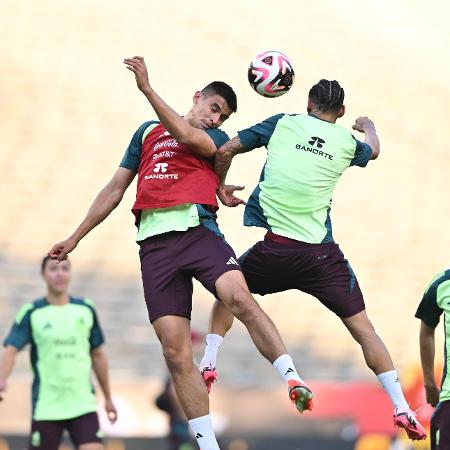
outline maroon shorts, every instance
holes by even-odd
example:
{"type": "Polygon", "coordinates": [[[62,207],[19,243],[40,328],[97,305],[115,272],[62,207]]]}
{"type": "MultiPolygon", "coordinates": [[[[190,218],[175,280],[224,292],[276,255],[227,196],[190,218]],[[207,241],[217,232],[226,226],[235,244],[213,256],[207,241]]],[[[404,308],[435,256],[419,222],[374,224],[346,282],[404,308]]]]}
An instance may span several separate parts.
{"type": "Polygon", "coordinates": [[[202,225],[183,232],[171,232],[148,238],[140,243],[140,252],[141,268],[145,299],[149,316],[151,322],[160,317],[170,315],[182,316],[190,319],[192,307],[193,278],[197,279],[205,288],[215,295],[215,283],[222,274],[231,270],[241,270],[233,250],[223,239],[202,225]]]}
{"type": "Polygon", "coordinates": [[[259,242],[243,255],[239,259],[246,281],[251,292],[262,295],[294,289],[300,290],[315,297],[325,306],[341,318],[351,317],[365,309],[363,297],[356,278],[348,262],[335,242],[320,244],[310,244],[283,238],[275,242],[269,233],[263,241],[259,242]]]}
{"type": "Polygon", "coordinates": [[[450,400],[439,403],[431,419],[430,435],[431,441],[431,450],[450,450],[450,400]]]}
{"type": "Polygon", "coordinates": [[[67,430],[76,449],[81,445],[92,443],[101,443],[99,424],[97,413],[93,412],[72,419],[53,421],[49,421],[45,420],[41,421],[32,420],[32,426],[29,446],[29,450],[58,450],[61,442],[64,431],[67,430]]]}

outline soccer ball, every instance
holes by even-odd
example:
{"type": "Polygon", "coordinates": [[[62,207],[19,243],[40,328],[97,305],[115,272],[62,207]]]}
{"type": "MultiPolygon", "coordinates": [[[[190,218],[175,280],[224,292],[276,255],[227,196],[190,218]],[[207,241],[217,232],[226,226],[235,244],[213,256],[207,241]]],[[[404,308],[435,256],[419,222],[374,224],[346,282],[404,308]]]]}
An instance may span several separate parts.
{"type": "Polygon", "coordinates": [[[286,55],[277,51],[267,51],[259,54],[251,61],[248,71],[248,79],[251,86],[258,94],[267,97],[277,97],[282,95],[289,91],[294,81],[294,71],[292,63],[286,55]]]}

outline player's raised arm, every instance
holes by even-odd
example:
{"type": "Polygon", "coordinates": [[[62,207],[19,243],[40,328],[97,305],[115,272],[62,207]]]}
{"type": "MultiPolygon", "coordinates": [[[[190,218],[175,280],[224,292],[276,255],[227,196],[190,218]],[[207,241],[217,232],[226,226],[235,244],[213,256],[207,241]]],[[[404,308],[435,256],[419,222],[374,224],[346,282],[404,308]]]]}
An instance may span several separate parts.
{"type": "MultiPolygon", "coordinates": [[[[124,63],[128,69],[134,72],[138,88],[142,91],[152,106],[161,122],[164,126],[178,143],[186,145],[199,156],[208,158],[213,156],[216,152],[216,147],[213,141],[202,128],[210,128],[218,126],[206,113],[204,120],[199,120],[198,127],[191,124],[176,112],[154,91],[149,82],[147,68],[143,57],[135,56],[136,57],[124,59],[124,63]]],[[[228,118],[230,112],[226,111],[221,111],[221,105],[216,105],[217,111],[213,111],[221,123],[228,118]]]]}
{"type": "Polygon", "coordinates": [[[71,236],[65,240],[54,245],[48,253],[50,257],[61,261],[65,259],[69,253],[75,249],[81,239],[89,233],[94,228],[102,222],[118,205],[122,199],[126,190],[136,175],[134,171],[121,167],[116,172],[112,178],[107,184],[98,194],[91,205],[86,216],[71,236]]]}
{"type": "Polygon", "coordinates": [[[372,150],[372,154],[370,159],[374,160],[379,156],[380,150],[380,142],[376,130],[375,126],[372,120],[364,116],[356,119],[355,124],[351,127],[355,130],[360,132],[365,133],[365,140],[364,142],[370,146],[372,150]]]}
{"type": "Polygon", "coordinates": [[[278,114],[268,118],[261,122],[246,129],[239,131],[237,136],[232,139],[221,146],[216,153],[215,166],[215,171],[219,177],[219,185],[217,193],[218,197],[224,205],[234,207],[245,202],[234,196],[233,192],[238,189],[234,186],[229,186],[225,185],[226,176],[234,156],[240,153],[244,153],[263,146],[267,145],[276,127],[277,123],[285,114],[278,114]]]}
{"type": "Polygon", "coordinates": [[[220,200],[225,206],[232,207],[238,206],[240,204],[246,204],[243,200],[234,196],[234,191],[244,189],[243,186],[226,185],[225,182],[226,176],[231,165],[232,160],[234,156],[247,150],[242,144],[239,136],[237,136],[227,142],[218,149],[216,153],[215,164],[215,171],[219,177],[219,185],[217,191],[217,195],[220,200]]]}

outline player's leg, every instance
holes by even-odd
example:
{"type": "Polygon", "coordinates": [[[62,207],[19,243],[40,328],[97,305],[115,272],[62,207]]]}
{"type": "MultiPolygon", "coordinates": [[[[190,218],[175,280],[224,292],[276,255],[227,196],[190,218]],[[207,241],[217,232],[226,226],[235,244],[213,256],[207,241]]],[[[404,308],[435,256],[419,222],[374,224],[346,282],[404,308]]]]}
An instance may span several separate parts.
{"type": "Polygon", "coordinates": [[[91,412],[75,418],[65,421],[67,430],[75,448],[79,450],[103,450],[104,448],[102,440],[102,434],[100,428],[98,416],[96,412],[91,412]]]}
{"type": "Polygon", "coordinates": [[[242,272],[234,270],[223,274],[216,280],[216,291],[219,298],[232,314],[246,326],[254,343],[262,355],[272,363],[281,355],[286,354],[286,349],[277,329],[271,320],[254,299],[249,291],[242,272]]]}
{"type": "Polygon", "coordinates": [[[58,450],[60,445],[64,429],[61,421],[34,421],[33,419],[29,445],[29,450],[58,450]]]}
{"type": "MultiPolygon", "coordinates": [[[[373,325],[369,319],[365,310],[354,315],[341,319],[353,337],[361,347],[367,366],[377,375],[388,372],[394,371],[394,366],[388,350],[381,339],[376,332],[373,325]]],[[[400,399],[395,399],[395,406],[399,405],[405,400],[402,394],[400,399]]]]}
{"type": "Polygon", "coordinates": [[[231,327],[234,319],[233,315],[220,300],[216,300],[211,311],[209,325],[209,331],[206,337],[206,343],[204,355],[200,363],[199,367],[208,390],[210,392],[212,385],[218,378],[216,369],[217,363],[217,355],[223,341],[225,335],[231,327]]]}
{"type": "Polygon", "coordinates": [[[300,412],[312,409],[312,393],[306,386],[297,371],[291,357],[287,353],[285,346],[275,325],[254,299],[249,291],[242,272],[234,270],[226,272],[218,278],[215,285],[217,295],[233,315],[245,325],[256,347],[263,356],[270,361],[282,378],[288,383],[289,395],[292,401],[300,412]]]}
{"type": "Polygon", "coordinates": [[[190,427],[202,450],[219,450],[209,414],[209,403],[207,391],[198,369],[194,366],[190,332],[190,321],[192,305],[192,278],[189,271],[185,266],[186,255],[192,254],[191,245],[198,233],[197,229],[192,229],[186,232],[174,232],[148,239],[141,244],[140,255],[144,294],[150,320],[162,345],[164,357],[170,372],[179,401],[186,416],[189,420],[190,427]]]}
{"type": "MultiPolygon", "coordinates": [[[[216,369],[218,352],[225,336],[233,324],[234,318],[233,314],[228,309],[220,300],[216,300],[211,311],[209,322],[209,329],[206,340],[205,352],[199,367],[203,376],[209,392],[213,383],[217,380],[217,374],[216,369]]],[[[243,254],[238,260],[245,275],[245,270],[243,263],[246,258],[260,242],[243,254]]]]}
{"type": "Polygon", "coordinates": [[[183,254],[184,267],[193,273],[195,278],[202,283],[204,287],[221,300],[234,316],[244,323],[258,349],[274,366],[280,374],[288,383],[291,400],[295,403],[299,411],[312,408],[312,394],[298,374],[291,357],[287,353],[278,331],[273,323],[259,306],[250,293],[233,250],[221,237],[205,227],[201,226],[191,233],[192,243],[190,251],[183,254]]]}
{"type": "Polygon", "coordinates": [[[431,450],[450,450],[450,400],[447,400],[438,404],[432,416],[430,423],[430,432],[431,450]]]}
{"type": "MultiPolygon", "coordinates": [[[[383,342],[376,332],[365,311],[364,299],[355,274],[336,243],[328,244],[321,244],[309,251],[312,265],[315,260],[315,277],[306,281],[299,278],[298,288],[318,298],[326,307],[339,316],[353,337],[360,345],[367,365],[375,374],[392,401],[394,408],[394,424],[404,428],[411,439],[423,439],[427,436],[424,430],[409,407],[404,397],[398,376],[389,353],[383,342]],[[317,255],[323,255],[318,259],[317,255]]],[[[305,247],[302,252],[309,252],[305,247]]]]}
{"type": "Polygon", "coordinates": [[[169,315],[160,317],[152,322],[156,333],[161,343],[165,360],[172,378],[177,395],[184,412],[189,421],[190,427],[202,450],[215,450],[219,449],[214,433],[209,413],[209,401],[207,391],[201,375],[194,363],[190,333],[190,321],[185,317],[169,315]]]}
{"type": "Polygon", "coordinates": [[[363,311],[355,315],[341,319],[353,337],[360,345],[367,365],[375,374],[386,392],[389,396],[394,406],[394,424],[400,428],[404,428],[407,433],[409,438],[413,440],[420,440],[426,438],[426,433],[424,429],[417,419],[414,412],[410,408],[404,396],[398,375],[386,346],[376,332],[365,311],[363,311]]]}

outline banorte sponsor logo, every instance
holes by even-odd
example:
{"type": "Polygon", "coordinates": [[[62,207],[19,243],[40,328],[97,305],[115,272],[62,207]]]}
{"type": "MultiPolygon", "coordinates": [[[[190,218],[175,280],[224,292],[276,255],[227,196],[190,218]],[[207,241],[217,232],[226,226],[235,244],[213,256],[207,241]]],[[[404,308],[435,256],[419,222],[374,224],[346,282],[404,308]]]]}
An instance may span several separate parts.
{"type": "Polygon", "coordinates": [[[167,163],[156,163],[153,172],[155,172],[155,174],[146,175],[144,176],[144,180],[160,179],[173,179],[177,180],[178,178],[178,174],[169,173],[165,173],[168,171],[169,164],[167,163]]]}

